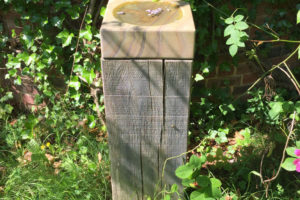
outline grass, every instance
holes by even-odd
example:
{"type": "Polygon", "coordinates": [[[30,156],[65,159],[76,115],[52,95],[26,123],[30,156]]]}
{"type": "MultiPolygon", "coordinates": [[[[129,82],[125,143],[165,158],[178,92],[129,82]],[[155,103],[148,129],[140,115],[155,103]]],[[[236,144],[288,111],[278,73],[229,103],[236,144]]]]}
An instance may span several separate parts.
{"type": "MultiPolygon", "coordinates": [[[[32,130],[32,136],[25,139],[19,136],[26,133],[26,126],[23,125],[33,120],[29,117],[20,116],[16,118],[18,122],[13,125],[9,124],[1,124],[3,128],[0,132],[0,199],[3,200],[44,199],[59,200],[66,199],[70,200],[75,199],[92,199],[107,200],[111,199],[111,191],[110,186],[108,146],[106,140],[105,135],[99,131],[101,127],[95,127],[93,130],[75,126],[78,122],[72,126],[68,126],[68,123],[60,123],[60,129],[65,129],[66,133],[63,136],[58,134],[49,134],[51,130],[46,124],[53,119],[42,120],[37,123],[32,130]],[[72,134],[71,130],[77,130],[72,134]]],[[[64,115],[62,121],[66,121],[69,115],[64,115]]]]}

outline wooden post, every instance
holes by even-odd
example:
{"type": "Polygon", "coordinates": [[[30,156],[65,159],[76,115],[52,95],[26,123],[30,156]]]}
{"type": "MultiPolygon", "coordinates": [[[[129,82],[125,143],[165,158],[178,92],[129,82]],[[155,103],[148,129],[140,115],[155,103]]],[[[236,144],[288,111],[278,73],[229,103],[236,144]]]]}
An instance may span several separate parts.
{"type": "MultiPolygon", "coordinates": [[[[105,103],[105,109],[109,139],[113,200],[138,200],[143,199],[147,196],[151,197],[165,185],[169,186],[175,183],[180,185],[180,181],[175,175],[175,169],[184,162],[185,157],[174,159],[168,162],[166,166],[164,179],[161,180],[163,164],[167,158],[181,154],[187,150],[187,139],[189,108],[190,88],[195,30],[189,5],[181,2],[173,1],[162,1],[163,4],[152,2],[146,5],[153,10],[161,7],[165,15],[172,11],[174,16],[180,11],[182,15],[180,19],[175,19],[169,23],[156,26],[130,24],[126,19],[120,19],[114,14],[129,15],[133,6],[136,11],[141,6],[140,14],[146,13],[144,5],[132,5],[125,0],[111,0],[108,5],[101,30],[102,54],[102,73],[105,103]],[[170,41],[168,35],[175,40],[170,41]],[[179,26],[183,29],[174,29],[179,26]],[[126,9],[129,4],[130,10],[126,9]],[[188,42],[183,46],[184,41],[188,42]]],[[[163,18],[169,20],[169,17],[162,15],[148,16],[151,20],[163,18]]],[[[146,2],[141,0],[137,4],[146,2]]]]}

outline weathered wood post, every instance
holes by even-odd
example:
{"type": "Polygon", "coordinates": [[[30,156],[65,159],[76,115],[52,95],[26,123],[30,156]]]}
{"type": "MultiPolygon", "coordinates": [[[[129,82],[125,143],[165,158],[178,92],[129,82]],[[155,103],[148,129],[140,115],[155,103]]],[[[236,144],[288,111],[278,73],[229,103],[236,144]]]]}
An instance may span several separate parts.
{"type": "Polygon", "coordinates": [[[101,30],[102,54],[102,71],[105,101],[107,126],[109,138],[113,200],[136,200],[145,199],[146,195],[152,196],[163,185],[170,185],[181,182],[175,177],[175,169],[184,162],[185,157],[180,158],[169,161],[166,167],[164,179],[160,181],[164,161],[169,157],[177,155],[187,150],[187,139],[192,62],[194,50],[195,29],[190,6],[182,1],[170,0],[162,0],[156,3],[149,0],[130,1],[126,0],[110,0],[108,4],[101,30]]]}

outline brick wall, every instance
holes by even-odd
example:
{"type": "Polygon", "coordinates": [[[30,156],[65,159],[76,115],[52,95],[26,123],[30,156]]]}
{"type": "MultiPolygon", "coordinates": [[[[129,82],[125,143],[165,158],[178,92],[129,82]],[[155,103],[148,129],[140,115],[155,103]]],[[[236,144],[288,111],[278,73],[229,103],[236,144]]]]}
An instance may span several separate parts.
{"type": "MultiPolygon", "coordinates": [[[[205,78],[203,85],[207,88],[217,88],[224,87],[229,88],[231,93],[235,96],[239,95],[245,92],[263,73],[259,66],[254,62],[244,57],[238,64],[237,66],[231,65],[226,71],[221,68],[221,63],[231,60],[231,58],[226,56],[220,56],[218,64],[216,68],[209,76],[205,78]]],[[[274,46],[271,51],[272,52],[270,56],[261,60],[263,65],[267,70],[276,65],[285,59],[291,52],[291,50],[287,50],[282,46],[274,46]]],[[[284,88],[288,89],[293,90],[294,88],[292,84],[285,74],[278,70],[274,70],[272,75],[275,80],[277,85],[284,88]]],[[[287,64],[292,68],[296,67],[300,67],[300,63],[296,55],[289,60],[287,64]]],[[[259,84],[261,86],[264,84],[262,80],[259,84]]]]}
{"type": "Polygon", "coordinates": [[[221,69],[220,64],[225,61],[230,59],[226,57],[222,57],[224,58],[221,58],[219,64],[216,68],[214,72],[208,76],[205,80],[205,87],[210,88],[228,87],[233,95],[236,95],[241,93],[247,89],[259,76],[260,74],[257,67],[252,63],[251,62],[246,60],[246,59],[238,64],[238,66],[231,65],[226,71],[221,69]]]}

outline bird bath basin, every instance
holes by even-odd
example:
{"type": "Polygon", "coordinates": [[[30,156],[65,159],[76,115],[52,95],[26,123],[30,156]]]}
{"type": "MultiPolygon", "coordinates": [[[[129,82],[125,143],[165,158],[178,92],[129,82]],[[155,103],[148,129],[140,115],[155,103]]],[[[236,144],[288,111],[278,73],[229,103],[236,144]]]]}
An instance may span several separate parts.
{"type": "Polygon", "coordinates": [[[126,2],[118,6],[113,10],[113,14],[115,18],[122,22],[135,25],[144,26],[155,26],[168,24],[176,21],[182,18],[182,11],[179,5],[174,3],[166,2],[153,2],[149,1],[149,2],[134,1],[132,2],[126,2]]]}
{"type": "Polygon", "coordinates": [[[123,0],[109,0],[101,29],[101,36],[102,54],[103,58],[141,58],[154,59],[158,58],[187,59],[192,59],[194,54],[195,32],[195,28],[190,5],[184,1],[174,0],[161,0],[158,2],[154,2],[150,0],[141,0],[137,1],[123,0]]]}

